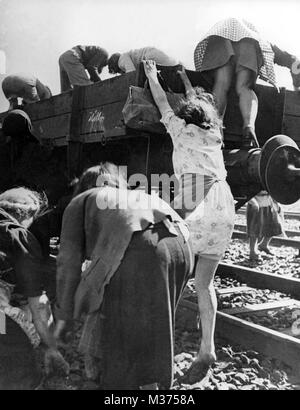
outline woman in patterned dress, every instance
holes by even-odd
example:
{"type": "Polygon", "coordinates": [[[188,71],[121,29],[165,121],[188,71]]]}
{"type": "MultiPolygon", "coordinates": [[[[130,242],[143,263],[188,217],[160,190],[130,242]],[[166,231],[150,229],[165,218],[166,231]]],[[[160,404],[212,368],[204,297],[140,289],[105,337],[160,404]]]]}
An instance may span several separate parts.
{"type": "Polygon", "coordinates": [[[299,87],[300,81],[297,58],[264,40],[254,25],[244,19],[228,18],[215,24],[198,44],[194,52],[194,61],[196,70],[211,73],[214,80],[213,91],[220,115],[223,119],[227,103],[227,95],[233,81],[239,100],[240,111],[243,119],[243,145],[246,149],[252,144],[258,146],[255,131],[255,123],[258,107],[258,100],[254,91],[257,76],[276,87],[276,81],[274,67],[274,63],[289,68],[292,76],[294,87],[299,87]]]}
{"type": "Polygon", "coordinates": [[[162,117],[161,121],[165,126],[173,141],[173,165],[176,176],[179,181],[179,190],[173,205],[177,212],[184,218],[188,225],[191,233],[191,239],[194,253],[198,256],[198,260],[195,271],[195,286],[197,291],[202,331],[202,339],[197,359],[193,367],[199,371],[208,368],[216,359],[214,341],[214,333],[217,303],[213,280],[218,264],[223,255],[230,240],[233,228],[235,215],[233,198],[229,187],[226,181],[226,172],[221,149],[222,145],[221,124],[211,95],[197,90],[193,89],[186,75],[185,71],[179,72],[184,83],[187,97],[177,115],[173,111],[168,102],[165,93],[159,83],[155,63],[149,60],[144,62],[145,72],[148,78],[153,97],[162,117]]]}

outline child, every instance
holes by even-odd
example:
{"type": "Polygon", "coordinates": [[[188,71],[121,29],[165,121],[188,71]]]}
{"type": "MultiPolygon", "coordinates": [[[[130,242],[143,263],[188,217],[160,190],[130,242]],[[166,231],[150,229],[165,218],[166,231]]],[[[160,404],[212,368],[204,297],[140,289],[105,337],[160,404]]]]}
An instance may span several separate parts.
{"type": "Polygon", "coordinates": [[[262,260],[262,258],[258,251],[262,251],[271,256],[272,252],[269,248],[269,244],[272,238],[272,237],[282,235],[284,232],[283,226],[284,220],[279,204],[271,198],[267,191],[261,191],[253,198],[248,202],[246,215],[247,219],[247,232],[249,239],[249,244],[250,252],[249,256],[250,262],[258,262],[262,260]]]}
{"type": "Polygon", "coordinates": [[[230,240],[234,224],[235,211],[233,198],[229,187],[226,181],[226,172],[221,149],[222,145],[221,124],[211,95],[192,88],[185,71],[179,72],[185,86],[187,98],[183,103],[177,115],[173,111],[157,78],[157,70],[154,62],[147,60],[144,64],[145,72],[148,79],[153,97],[162,117],[161,121],[165,126],[173,141],[173,165],[176,176],[179,181],[179,191],[174,201],[174,207],[185,219],[190,229],[193,248],[194,252],[198,257],[195,273],[195,286],[197,291],[202,331],[202,338],[199,353],[193,368],[196,372],[207,372],[208,368],[216,359],[214,341],[214,333],[217,303],[213,280],[218,264],[223,255],[230,240]],[[192,200],[196,195],[196,201],[192,200]]]}

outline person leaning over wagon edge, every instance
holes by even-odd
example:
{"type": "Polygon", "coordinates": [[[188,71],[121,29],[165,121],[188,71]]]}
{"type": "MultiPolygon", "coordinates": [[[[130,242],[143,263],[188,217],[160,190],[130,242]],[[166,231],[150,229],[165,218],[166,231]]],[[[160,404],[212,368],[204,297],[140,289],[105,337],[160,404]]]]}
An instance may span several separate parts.
{"type": "Polygon", "coordinates": [[[56,368],[68,373],[68,366],[59,352],[56,341],[48,326],[48,318],[51,313],[46,295],[43,295],[44,285],[44,277],[43,273],[44,261],[40,245],[35,237],[28,229],[33,221],[40,211],[42,203],[41,197],[37,193],[25,188],[15,188],[4,192],[0,196],[0,247],[1,251],[0,264],[0,304],[1,326],[0,339],[0,390],[9,389],[35,389],[39,384],[42,376],[36,361],[34,347],[38,346],[41,340],[46,347],[44,360],[46,372],[50,372],[56,368]],[[3,323],[3,313],[6,317],[3,323]]]}
{"type": "Polygon", "coordinates": [[[227,18],[215,24],[197,45],[194,52],[194,58],[195,70],[203,72],[211,72],[214,80],[213,92],[221,116],[223,119],[227,103],[227,95],[233,81],[235,82],[235,88],[239,98],[240,111],[243,119],[243,147],[258,146],[255,130],[255,123],[258,107],[257,97],[254,91],[255,84],[258,76],[276,87],[276,81],[274,67],[274,63],[289,68],[295,89],[300,86],[300,72],[296,57],[293,56],[262,38],[260,34],[253,24],[243,19],[227,18]]]}
{"type": "Polygon", "coordinates": [[[17,74],[13,74],[5,77],[2,83],[2,89],[5,96],[10,103],[9,110],[17,108],[18,104],[18,98],[23,99],[22,104],[27,103],[31,103],[51,98],[52,94],[48,86],[44,85],[39,79],[32,75],[28,74],[19,73],[17,74]]]}
{"type": "Polygon", "coordinates": [[[59,57],[61,89],[61,93],[71,89],[75,86],[83,86],[92,84],[101,81],[100,75],[103,68],[107,65],[108,57],[108,53],[105,49],[98,46],[88,46],[78,45],[66,51],[59,57]]]}
{"type": "Polygon", "coordinates": [[[178,61],[171,57],[170,57],[162,51],[156,48],[152,47],[145,47],[138,49],[134,49],[127,52],[121,54],[117,53],[112,54],[108,61],[108,65],[109,73],[114,74],[122,74],[137,70],[136,69],[142,61],[147,59],[155,61],[157,64],[165,66],[174,66],[178,64],[178,61]]]}
{"type": "Polygon", "coordinates": [[[64,212],[60,249],[57,261],[57,307],[56,316],[58,320],[55,334],[58,339],[62,333],[67,320],[80,317],[83,313],[87,313],[80,344],[80,351],[94,359],[95,366],[101,373],[101,389],[155,389],[159,386],[169,389],[173,382],[174,317],[176,307],[192,268],[192,259],[188,242],[189,233],[185,224],[176,212],[156,195],[151,196],[139,191],[129,191],[125,178],[119,174],[118,167],[110,163],[103,163],[86,171],[79,182],[80,190],[89,189],[75,196],[64,212]],[[83,261],[86,267],[81,274],[83,261]],[[97,183],[97,187],[88,190],[97,183]]]}

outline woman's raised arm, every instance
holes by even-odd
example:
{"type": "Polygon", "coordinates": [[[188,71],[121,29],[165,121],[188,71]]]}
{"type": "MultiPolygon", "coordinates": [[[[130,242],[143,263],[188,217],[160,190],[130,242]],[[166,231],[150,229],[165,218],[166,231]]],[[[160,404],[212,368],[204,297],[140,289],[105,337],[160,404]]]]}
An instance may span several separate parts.
{"type": "Polygon", "coordinates": [[[149,81],[149,83],[152,95],[155,102],[161,114],[165,113],[164,112],[172,109],[170,106],[165,93],[158,80],[157,73],[156,63],[154,61],[150,60],[147,60],[143,61],[145,73],[149,81]]]}
{"type": "Polygon", "coordinates": [[[192,98],[196,97],[196,93],[185,71],[184,67],[182,67],[182,70],[178,70],[177,72],[180,76],[185,88],[185,93],[187,98],[192,98]]]}

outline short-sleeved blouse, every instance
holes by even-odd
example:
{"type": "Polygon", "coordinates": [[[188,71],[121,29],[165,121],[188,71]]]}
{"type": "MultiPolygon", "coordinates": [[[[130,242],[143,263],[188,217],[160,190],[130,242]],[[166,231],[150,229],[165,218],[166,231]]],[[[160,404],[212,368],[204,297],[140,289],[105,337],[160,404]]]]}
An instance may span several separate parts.
{"type": "Polygon", "coordinates": [[[224,165],[224,161],[222,151],[222,137],[220,131],[214,128],[205,130],[193,124],[188,124],[182,119],[175,115],[173,109],[167,109],[162,115],[161,121],[165,126],[173,141],[173,163],[175,175],[179,179],[183,174],[192,173],[196,173],[201,175],[205,175],[222,180],[226,179],[227,173],[224,165]]]}
{"type": "MultiPolygon", "coordinates": [[[[208,191],[204,199],[196,203],[194,208],[190,208],[190,212],[185,217],[191,236],[191,242],[194,253],[210,259],[219,260],[224,253],[229,243],[234,224],[234,219],[235,215],[233,198],[229,187],[226,181],[226,171],[222,151],[222,139],[220,131],[216,129],[204,130],[192,124],[188,124],[174,114],[173,110],[170,109],[163,113],[161,120],[165,126],[173,141],[173,164],[176,177],[180,180],[182,175],[187,174],[196,174],[211,177],[216,180],[208,191]]],[[[174,204],[192,195],[188,187],[182,186],[182,191],[179,187],[179,192],[174,200],[174,204]]],[[[203,179],[203,192],[205,192],[205,177],[203,179]]],[[[200,185],[196,188],[202,193],[200,185]]],[[[201,179],[197,181],[201,183],[201,179]]]]}

